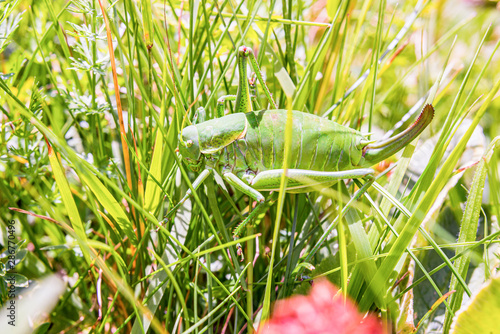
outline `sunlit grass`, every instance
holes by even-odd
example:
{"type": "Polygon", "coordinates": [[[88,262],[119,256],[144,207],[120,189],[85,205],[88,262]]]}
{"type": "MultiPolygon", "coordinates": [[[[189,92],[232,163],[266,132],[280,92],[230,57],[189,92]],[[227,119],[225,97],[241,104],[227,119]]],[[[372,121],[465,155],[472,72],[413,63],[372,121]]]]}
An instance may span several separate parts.
{"type": "MultiPolygon", "coordinates": [[[[498,264],[498,156],[493,145],[485,150],[498,133],[498,21],[499,12],[489,7],[471,7],[464,2],[322,1],[318,2],[232,1],[134,1],[78,0],[63,2],[21,0],[0,2],[0,114],[1,119],[0,198],[2,247],[8,247],[8,223],[15,220],[15,237],[19,241],[17,273],[34,283],[51,274],[61,275],[67,286],[46,322],[53,322],[49,332],[180,332],[237,333],[259,324],[261,317],[268,317],[274,300],[307,291],[311,281],[325,275],[355,301],[361,311],[370,310],[390,324],[393,331],[434,328],[446,333],[462,301],[462,293],[472,295],[477,284],[495,274],[498,264]],[[426,103],[432,103],[436,114],[428,130],[396,156],[375,167],[377,179],[366,194],[346,208],[346,204],[362,184],[350,181],[310,193],[284,195],[235,241],[231,233],[253,207],[249,199],[212,174],[170,220],[164,221],[165,214],[185,195],[197,175],[184,166],[176,152],[179,131],[192,121],[199,106],[205,108],[208,118],[215,118],[218,97],[237,92],[236,49],[243,44],[253,49],[278,107],[313,113],[371,134],[374,140],[407,127],[426,103]],[[238,253],[238,242],[243,248],[243,259],[238,253]]],[[[261,87],[257,84],[257,101],[264,110],[271,108],[261,87]]],[[[1,281],[2,304],[8,299],[8,285],[1,281]]],[[[234,112],[233,102],[227,102],[225,112],[234,112]]],[[[26,290],[19,282],[18,295],[26,290]]]]}

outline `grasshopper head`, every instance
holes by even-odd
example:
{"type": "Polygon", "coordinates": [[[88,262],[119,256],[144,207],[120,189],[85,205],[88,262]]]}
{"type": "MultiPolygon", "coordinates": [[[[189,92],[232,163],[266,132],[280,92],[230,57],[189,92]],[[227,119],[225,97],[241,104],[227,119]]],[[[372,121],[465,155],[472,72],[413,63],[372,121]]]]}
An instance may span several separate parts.
{"type": "Polygon", "coordinates": [[[200,151],[199,144],[199,140],[198,131],[196,126],[192,125],[183,129],[179,137],[179,153],[181,154],[187,165],[192,171],[197,172],[201,170],[204,166],[204,158],[200,151]]]}
{"type": "Polygon", "coordinates": [[[249,47],[245,46],[240,46],[238,50],[239,51],[239,55],[244,57],[248,57],[252,51],[249,47]]]}

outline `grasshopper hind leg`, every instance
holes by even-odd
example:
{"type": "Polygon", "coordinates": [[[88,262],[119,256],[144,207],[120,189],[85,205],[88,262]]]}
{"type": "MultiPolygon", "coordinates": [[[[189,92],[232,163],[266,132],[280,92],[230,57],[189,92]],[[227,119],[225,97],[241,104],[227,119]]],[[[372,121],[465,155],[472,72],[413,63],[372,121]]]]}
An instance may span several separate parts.
{"type": "MultiPolygon", "coordinates": [[[[322,171],[316,171],[296,169],[287,169],[287,176],[288,178],[286,191],[290,193],[300,193],[309,192],[331,186],[340,180],[351,179],[368,179],[374,175],[373,169],[369,168],[362,168],[343,171],[326,172],[322,171]]],[[[284,169],[277,169],[260,172],[252,181],[251,184],[253,188],[263,191],[278,191],[280,188],[281,179],[284,172],[284,169]]]]}

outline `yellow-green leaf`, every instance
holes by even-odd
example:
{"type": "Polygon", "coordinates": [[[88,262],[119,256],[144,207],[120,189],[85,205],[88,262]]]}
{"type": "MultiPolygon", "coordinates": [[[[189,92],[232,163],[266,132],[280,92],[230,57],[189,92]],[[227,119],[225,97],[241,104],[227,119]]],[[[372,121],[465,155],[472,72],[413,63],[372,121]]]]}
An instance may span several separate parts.
{"type": "Polygon", "coordinates": [[[145,42],[147,47],[150,48],[153,46],[154,35],[154,31],[152,15],[152,11],[151,0],[143,0],[142,3],[142,10],[143,10],[142,14],[144,30],[144,36],[145,42]]]}
{"type": "Polygon", "coordinates": [[[457,315],[452,326],[451,333],[453,334],[486,333],[500,333],[500,328],[498,324],[498,314],[500,314],[500,276],[498,276],[487,283],[470,302],[467,306],[463,307],[457,315]]]}
{"type": "Polygon", "coordinates": [[[145,197],[145,201],[144,203],[146,211],[154,214],[159,203],[161,198],[161,189],[156,182],[155,183],[153,177],[157,180],[162,180],[162,167],[163,145],[163,136],[161,131],[157,131],[156,136],[153,155],[149,172],[146,185],[145,197]]]}
{"type": "Polygon", "coordinates": [[[83,181],[87,184],[96,197],[99,202],[106,210],[113,219],[114,219],[121,231],[127,235],[133,244],[137,244],[137,238],[131,222],[119,204],[113,196],[97,177],[90,172],[84,171],[79,175],[83,181]]]}
{"type": "Polygon", "coordinates": [[[75,233],[78,243],[87,262],[90,263],[91,259],[90,260],[89,250],[87,242],[87,237],[77,207],[70,190],[69,185],[59,161],[58,157],[47,140],[49,159],[56,182],[63,202],[75,233]]]}

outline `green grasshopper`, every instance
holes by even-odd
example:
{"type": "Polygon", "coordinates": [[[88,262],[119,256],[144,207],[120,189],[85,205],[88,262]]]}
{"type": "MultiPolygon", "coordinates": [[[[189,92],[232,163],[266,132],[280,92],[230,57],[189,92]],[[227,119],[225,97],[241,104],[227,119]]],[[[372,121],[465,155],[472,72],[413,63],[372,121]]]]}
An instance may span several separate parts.
{"type": "MultiPolygon", "coordinates": [[[[217,118],[188,126],[183,129],[179,137],[179,152],[187,165],[194,172],[201,172],[193,183],[193,189],[197,189],[212,171],[219,173],[226,182],[258,203],[256,207],[234,231],[235,238],[241,233],[243,226],[266,209],[265,198],[261,192],[279,191],[283,172],[285,139],[286,110],[278,109],[264,80],[254,55],[250,48],[243,46],[238,49],[239,84],[236,96],[226,96],[218,100],[217,118]],[[247,65],[248,59],[270,103],[276,109],[252,111],[250,87],[247,77],[247,65]],[[236,112],[223,117],[225,100],[236,100],[236,112]]],[[[362,195],[374,180],[374,170],[369,167],[391,156],[403,148],[422,132],[431,121],[434,114],[433,106],[428,104],[423,109],[417,121],[401,133],[388,139],[376,142],[368,140],[362,133],[329,120],[312,114],[296,111],[292,112],[293,129],[291,151],[293,159],[288,165],[286,191],[290,193],[301,193],[332,186],[341,179],[365,179],[365,185],[354,195],[352,200],[362,195]]],[[[166,216],[170,216],[191,194],[190,190],[166,216]]]]}

